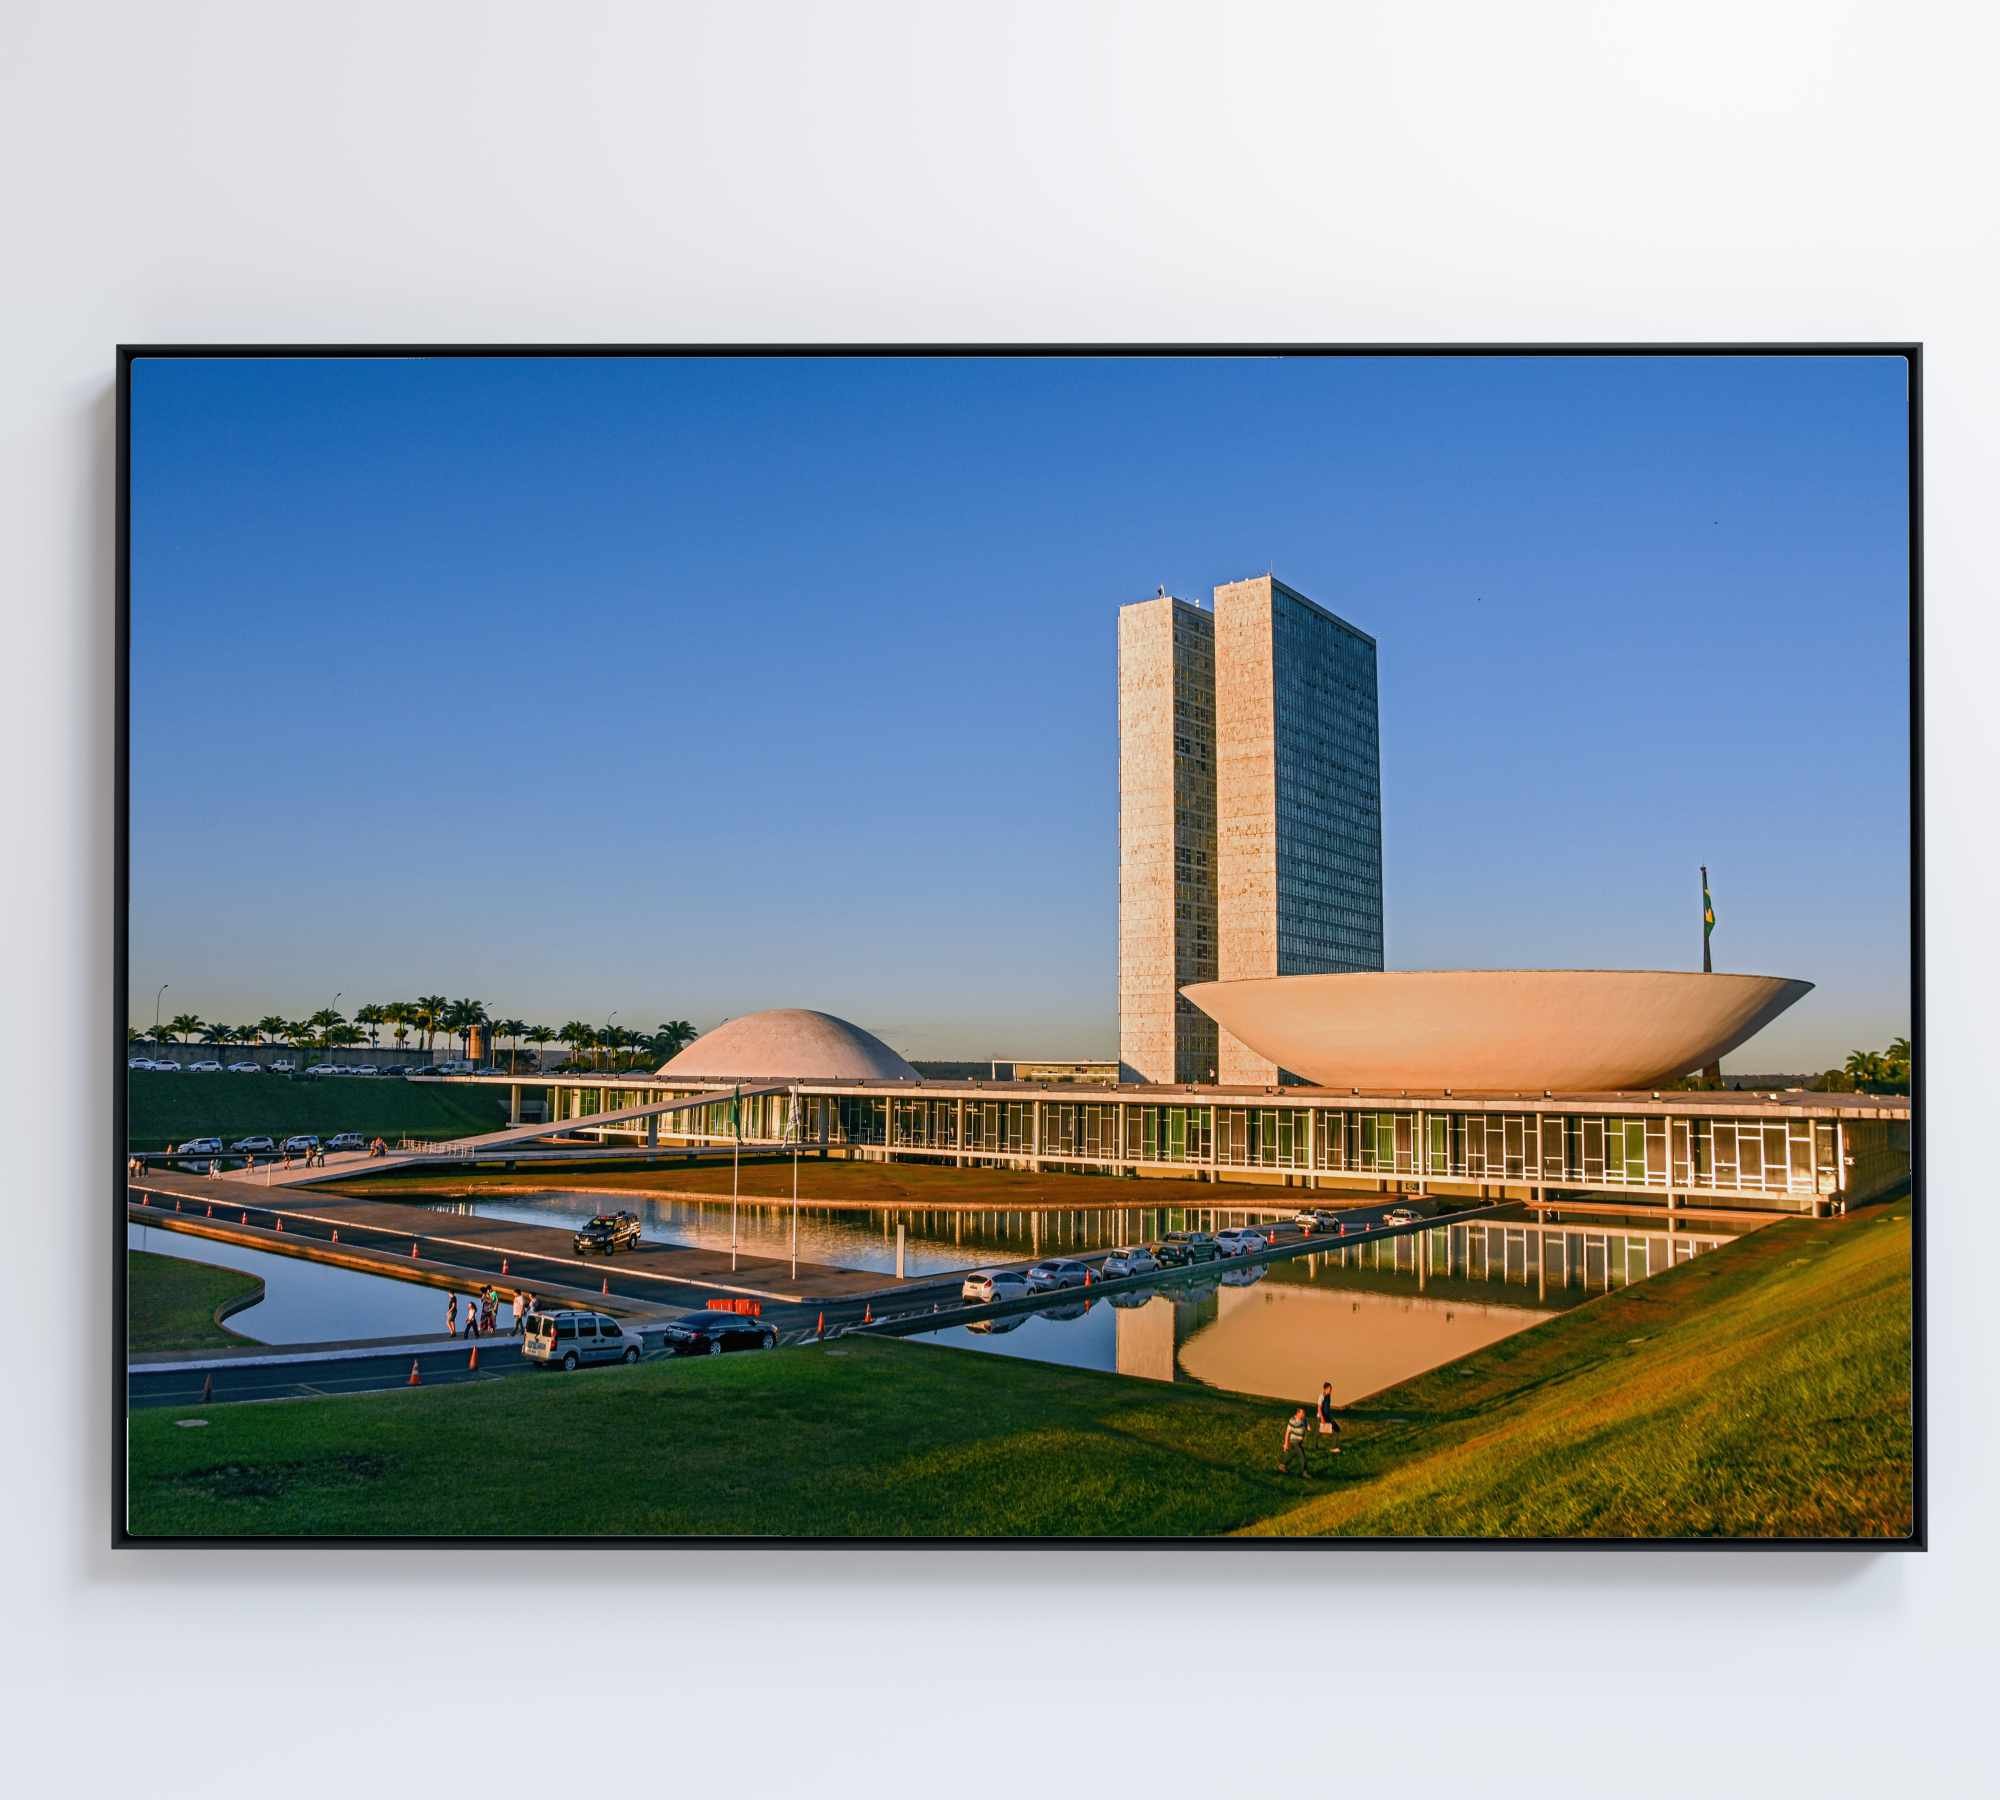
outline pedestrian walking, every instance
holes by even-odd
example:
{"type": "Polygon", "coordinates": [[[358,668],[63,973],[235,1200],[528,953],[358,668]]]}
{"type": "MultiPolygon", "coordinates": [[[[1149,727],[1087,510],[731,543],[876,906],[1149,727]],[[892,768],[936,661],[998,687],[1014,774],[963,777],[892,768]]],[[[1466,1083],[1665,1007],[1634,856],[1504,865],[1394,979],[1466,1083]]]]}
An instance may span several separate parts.
{"type": "Polygon", "coordinates": [[[513,1295],[511,1304],[512,1324],[512,1335],[519,1336],[524,1333],[526,1295],[522,1290],[516,1290],[513,1295]]]}
{"type": "MultiPolygon", "coordinates": [[[[1322,1437],[1338,1437],[1342,1431],[1335,1416],[1330,1382],[1323,1382],[1320,1396],[1317,1405],[1317,1430],[1322,1437]]],[[[1341,1446],[1337,1443],[1325,1446],[1334,1454],[1340,1454],[1341,1446]]]]}
{"type": "Polygon", "coordinates": [[[448,1295],[445,1317],[448,1335],[457,1337],[458,1296],[453,1292],[448,1295]]]}
{"type": "Polygon", "coordinates": [[[1298,1461],[1298,1473],[1303,1478],[1311,1478],[1307,1462],[1307,1408],[1301,1406],[1296,1408],[1284,1427],[1283,1444],[1278,1471],[1281,1475],[1290,1473],[1292,1458],[1296,1454],[1298,1461]]]}

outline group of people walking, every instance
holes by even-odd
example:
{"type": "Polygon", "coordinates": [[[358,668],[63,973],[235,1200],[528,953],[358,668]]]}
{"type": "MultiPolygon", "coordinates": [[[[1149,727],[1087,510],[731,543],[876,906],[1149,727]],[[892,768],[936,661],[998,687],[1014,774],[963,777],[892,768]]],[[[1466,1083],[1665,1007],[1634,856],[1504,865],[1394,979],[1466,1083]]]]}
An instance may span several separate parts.
{"type": "MultiPolygon", "coordinates": [[[[466,1298],[464,1307],[465,1337],[472,1338],[494,1335],[499,1329],[500,1294],[497,1287],[491,1286],[466,1298]]],[[[533,1296],[524,1290],[516,1290],[511,1297],[511,1335],[524,1335],[527,1319],[536,1306],[533,1296]]],[[[459,1337],[460,1297],[455,1291],[448,1295],[445,1317],[448,1336],[459,1337]]]]}
{"type": "MultiPolygon", "coordinates": [[[[1312,1410],[1303,1405],[1296,1408],[1284,1427],[1281,1456],[1277,1471],[1283,1474],[1292,1472],[1293,1459],[1297,1458],[1297,1473],[1303,1478],[1311,1478],[1312,1474],[1308,1459],[1308,1445],[1312,1437],[1336,1438],[1342,1433],[1334,1412],[1331,1382],[1323,1382],[1320,1396],[1312,1410]]],[[[1330,1454],[1339,1454],[1342,1448],[1337,1442],[1323,1446],[1330,1454]]]]}

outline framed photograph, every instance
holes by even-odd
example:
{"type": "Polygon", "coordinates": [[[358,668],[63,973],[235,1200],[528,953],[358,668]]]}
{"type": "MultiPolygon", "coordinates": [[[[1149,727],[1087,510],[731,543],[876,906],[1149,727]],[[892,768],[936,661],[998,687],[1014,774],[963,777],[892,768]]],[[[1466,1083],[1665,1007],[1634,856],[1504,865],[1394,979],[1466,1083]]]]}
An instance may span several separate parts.
{"type": "Polygon", "coordinates": [[[1924,1547],[1920,350],[1887,346],[126,348],[119,360],[119,844],[113,1540],[122,1546],[415,1542],[1924,1547]]]}

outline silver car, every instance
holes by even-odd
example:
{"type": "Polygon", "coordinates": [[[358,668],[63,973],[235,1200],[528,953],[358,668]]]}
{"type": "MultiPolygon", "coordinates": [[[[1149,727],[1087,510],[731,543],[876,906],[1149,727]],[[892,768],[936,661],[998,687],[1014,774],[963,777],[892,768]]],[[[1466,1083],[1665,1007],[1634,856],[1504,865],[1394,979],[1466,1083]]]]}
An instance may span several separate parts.
{"type": "Polygon", "coordinates": [[[1161,1265],[1146,1246],[1116,1248],[1100,1264],[1102,1274],[1107,1278],[1117,1278],[1158,1272],[1161,1265]]]}
{"type": "Polygon", "coordinates": [[[964,1277],[961,1288],[961,1298],[964,1302],[978,1304],[1022,1298],[1031,1292],[1026,1276],[1020,1271],[995,1271],[977,1271],[964,1277]]]}
{"type": "Polygon", "coordinates": [[[1087,1286],[1092,1273],[1088,1264],[1068,1259],[1046,1259],[1031,1266],[1026,1273],[1026,1284],[1032,1294],[1087,1286]]]}

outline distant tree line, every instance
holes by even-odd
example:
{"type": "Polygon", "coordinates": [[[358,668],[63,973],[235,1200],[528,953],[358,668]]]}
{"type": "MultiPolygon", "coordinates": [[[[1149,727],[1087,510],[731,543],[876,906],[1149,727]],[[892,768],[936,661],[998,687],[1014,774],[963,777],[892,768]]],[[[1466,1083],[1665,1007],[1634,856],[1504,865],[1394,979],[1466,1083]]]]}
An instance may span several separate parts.
{"type": "MultiPolygon", "coordinates": [[[[1808,1092],[1862,1092],[1905,1095],[1910,1091],[1911,1047],[1906,1037],[1897,1037],[1883,1051],[1855,1050],[1848,1053],[1843,1066],[1805,1077],[1802,1084],[1808,1092]]],[[[1677,1085],[1681,1090],[1710,1091],[1741,1084],[1741,1078],[1714,1078],[1693,1074],[1677,1085]]]]}
{"type": "MultiPolygon", "coordinates": [[[[269,1014],[250,1024],[230,1025],[183,1012],[160,1024],[160,1037],[175,1044],[196,1042],[219,1049],[284,1044],[306,1054],[367,1045],[376,1049],[386,1028],[399,1051],[419,1036],[427,1061],[439,1039],[458,1041],[460,1057],[469,1056],[472,1032],[483,1027],[493,1042],[509,1046],[508,1069],[518,1068],[522,1044],[530,1045],[529,1065],[539,1068],[546,1045],[559,1041],[569,1049],[572,1064],[589,1060],[592,1069],[617,1072],[660,1063],[686,1047],[698,1034],[685,1019],[662,1023],[650,1032],[571,1019],[559,1028],[496,1015],[483,1001],[432,994],[414,1000],[367,1004],[356,1009],[351,1020],[329,1007],[301,1020],[269,1014]]],[[[152,1033],[128,1026],[127,1046],[153,1041],[152,1033]]]]}

